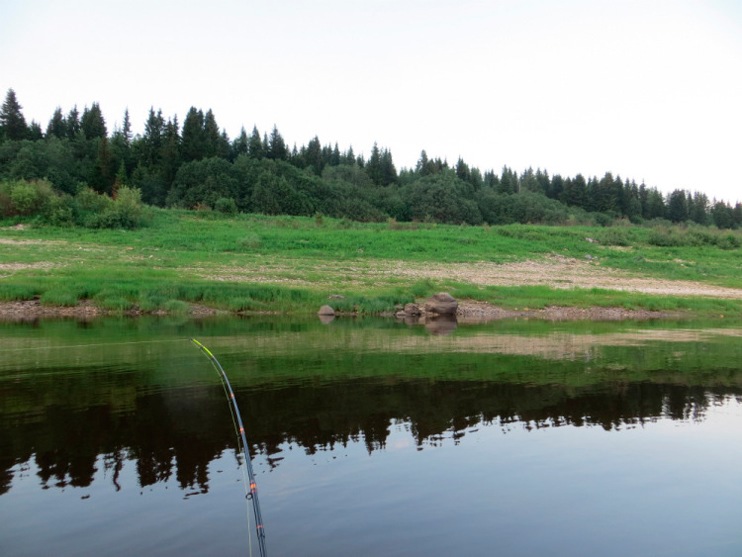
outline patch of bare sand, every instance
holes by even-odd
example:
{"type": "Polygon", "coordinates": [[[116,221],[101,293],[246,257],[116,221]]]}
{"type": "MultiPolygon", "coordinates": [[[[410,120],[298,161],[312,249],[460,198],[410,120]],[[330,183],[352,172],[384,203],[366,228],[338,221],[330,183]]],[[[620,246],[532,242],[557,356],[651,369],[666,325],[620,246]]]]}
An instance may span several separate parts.
{"type": "Polygon", "coordinates": [[[57,265],[47,262],[37,262],[33,263],[0,263],[0,278],[10,277],[15,272],[26,270],[47,270],[56,266],[57,265]]]}
{"type": "Polygon", "coordinates": [[[734,299],[742,299],[742,289],[729,288],[690,281],[675,281],[634,276],[622,271],[603,267],[594,262],[559,256],[553,256],[542,259],[502,264],[487,262],[449,264],[445,263],[422,263],[399,261],[344,261],[337,264],[318,264],[311,269],[316,279],[306,279],[306,273],[298,271],[291,259],[266,265],[238,267],[234,266],[211,269],[189,269],[197,275],[212,279],[240,282],[273,282],[301,286],[321,283],[323,275],[330,281],[336,281],[339,274],[347,277],[343,282],[349,284],[365,284],[376,281],[380,282],[402,278],[420,280],[452,281],[485,286],[509,286],[540,285],[558,289],[581,288],[593,288],[637,292],[656,295],[689,296],[701,296],[734,299]]]}
{"type": "MultiPolygon", "coordinates": [[[[566,289],[577,287],[639,292],[658,295],[689,296],[704,296],[735,299],[742,299],[742,289],[727,288],[689,281],[675,281],[640,277],[636,277],[622,271],[603,267],[593,262],[557,256],[552,256],[542,260],[500,264],[485,262],[424,267],[423,271],[426,278],[464,282],[480,285],[512,286],[537,285],[566,289]]],[[[410,276],[411,271],[401,266],[396,269],[397,275],[410,276]]]]}
{"type": "Polygon", "coordinates": [[[56,266],[52,263],[46,262],[36,262],[34,263],[0,263],[0,271],[5,270],[10,271],[14,271],[30,269],[48,269],[56,266]]]}
{"type": "Polygon", "coordinates": [[[66,244],[67,242],[59,240],[46,240],[24,239],[4,238],[0,238],[0,244],[5,245],[55,245],[66,244]]]}

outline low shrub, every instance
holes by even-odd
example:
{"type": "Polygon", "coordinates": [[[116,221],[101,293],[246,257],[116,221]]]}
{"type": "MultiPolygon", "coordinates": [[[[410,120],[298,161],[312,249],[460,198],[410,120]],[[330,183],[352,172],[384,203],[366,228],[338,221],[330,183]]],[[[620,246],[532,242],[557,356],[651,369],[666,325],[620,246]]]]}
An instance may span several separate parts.
{"type": "Polygon", "coordinates": [[[28,181],[24,180],[0,181],[0,216],[32,216],[42,214],[51,201],[56,195],[51,183],[45,180],[28,181]]]}
{"type": "Polygon", "coordinates": [[[601,230],[596,239],[603,245],[614,246],[627,246],[631,245],[629,238],[629,233],[627,229],[621,228],[609,227],[601,230]]]}
{"type": "Polygon", "coordinates": [[[45,179],[32,181],[20,180],[8,181],[0,181],[0,217],[36,217],[43,222],[57,226],[70,226],[74,225],[92,228],[119,228],[132,229],[147,225],[151,217],[150,210],[141,202],[141,194],[138,189],[122,186],[118,191],[115,199],[98,193],[87,187],[80,188],[75,196],[55,191],[51,183],[45,179]]]}
{"type": "Polygon", "coordinates": [[[214,205],[214,209],[218,212],[225,214],[232,215],[237,214],[238,210],[237,204],[233,198],[220,197],[222,198],[217,199],[214,205]]]}
{"type": "Polygon", "coordinates": [[[677,232],[670,228],[666,228],[662,227],[653,229],[648,236],[647,241],[648,244],[660,247],[678,247],[684,245],[684,241],[677,232]]]}

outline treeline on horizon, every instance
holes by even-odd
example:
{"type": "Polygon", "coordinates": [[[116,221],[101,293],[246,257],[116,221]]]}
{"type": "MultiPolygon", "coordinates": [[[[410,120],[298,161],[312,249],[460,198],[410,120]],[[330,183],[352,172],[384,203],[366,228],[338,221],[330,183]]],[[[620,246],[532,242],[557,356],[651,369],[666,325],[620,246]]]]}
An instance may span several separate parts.
{"type": "MultiPolygon", "coordinates": [[[[349,147],[342,151],[336,143],[323,145],[316,136],[300,147],[289,147],[276,127],[262,135],[256,127],[232,139],[218,126],[214,113],[191,107],[181,124],[176,116],[165,118],[161,110],[150,109],[142,134],[132,135],[129,111],[123,114],[123,125],[110,133],[98,102],[79,112],[76,106],[66,112],[57,107],[44,129],[38,122],[27,123],[13,88],[8,90],[0,112],[0,182],[0,215],[33,214],[33,193],[28,191],[28,182],[42,181],[64,200],[84,194],[89,199],[92,192],[114,199],[124,190],[132,204],[132,191],[145,203],[154,206],[280,215],[323,215],[360,221],[426,221],[457,224],[609,224],[620,218],[636,224],[660,218],[676,223],[692,222],[724,229],[742,228],[742,204],[709,199],[705,193],[677,189],[665,196],[657,189],[607,173],[602,177],[549,175],[545,170],[529,168],[519,174],[506,166],[499,172],[471,167],[461,158],[453,165],[439,158],[429,158],[423,149],[415,168],[396,169],[391,152],[374,144],[368,159],[349,147]],[[24,181],[23,203],[13,203],[12,181],[24,181]]],[[[71,204],[56,203],[62,216],[72,211],[71,204]]],[[[52,221],[65,222],[58,214],[52,221]]]]}

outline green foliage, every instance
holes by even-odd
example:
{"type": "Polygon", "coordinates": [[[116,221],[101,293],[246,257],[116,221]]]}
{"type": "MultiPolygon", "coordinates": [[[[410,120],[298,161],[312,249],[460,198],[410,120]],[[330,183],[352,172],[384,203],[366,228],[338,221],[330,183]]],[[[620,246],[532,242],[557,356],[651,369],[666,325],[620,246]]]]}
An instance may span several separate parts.
{"type": "Polygon", "coordinates": [[[9,140],[22,140],[27,138],[29,134],[29,130],[22,112],[22,108],[17,99],[15,91],[11,88],[7,92],[5,100],[0,108],[0,129],[3,137],[9,140]]]}
{"type": "Polygon", "coordinates": [[[27,181],[23,180],[0,181],[0,215],[5,217],[12,216],[30,216],[42,214],[45,212],[56,195],[50,183],[44,180],[27,181]]]}
{"type": "Polygon", "coordinates": [[[91,228],[100,228],[99,224],[101,216],[108,211],[113,202],[109,197],[97,193],[90,188],[83,188],[75,197],[75,223],[79,225],[91,228]]]}
{"type": "Polygon", "coordinates": [[[403,192],[402,196],[406,204],[410,209],[410,217],[414,220],[424,220],[431,219],[435,222],[478,224],[482,223],[482,215],[477,205],[472,198],[472,192],[469,185],[458,178],[453,170],[446,170],[439,173],[422,178],[408,185],[403,192]]]}
{"type": "Polygon", "coordinates": [[[740,247],[741,243],[740,235],[711,228],[693,227],[682,227],[661,225],[653,227],[646,241],[651,245],[665,247],[717,247],[724,250],[732,250],[740,247]]]}
{"type": "Polygon", "coordinates": [[[180,167],[175,177],[175,181],[172,188],[167,197],[167,203],[172,206],[192,208],[199,204],[204,204],[213,207],[219,198],[236,198],[238,194],[238,184],[233,166],[228,161],[218,158],[208,158],[187,163],[180,167]]]}
{"type": "Polygon", "coordinates": [[[66,193],[61,195],[52,197],[47,208],[43,219],[49,224],[55,226],[73,226],[76,222],[76,203],[74,198],[66,193]]]}
{"type": "Polygon", "coordinates": [[[107,130],[104,118],[98,102],[94,102],[90,108],[85,107],[80,122],[81,129],[86,139],[105,138],[107,137],[107,130]]]}
{"type": "MultiPolygon", "coordinates": [[[[394,306],[447,289],[456,297],[488,301],[509,308],[538,308],[547,305],[612,306],[730,314],[740,309],[738,300],[695,299],[587,289],[554,289],[546,287],[487,287],[448,280],[444,275],[428,279],[423,271],[428,265],[533,260],[556,255],[583,260],[587,253],[603,267],[621,268],[648,277],[691,280],[740,288],[740,232],[662,224],[652,227],[553,227],[517,224],[491,227],[455,226],[431,223],[359,223],[323,215],[320,227],[314,217],[267,217],[259,215],[239,215],[229,218],[218,212],[152,211],[152,227],[133,230],[37,227],[5,231],[6,236],[38,240],[29,244],[0,244],[0,257],[3,261],[52,264],[43,274],[33,267],[13,272],[0,283],[0,300],[42,298],[43,303],[69,305],[86,298],[111,311],[168,311],[169,305],[197,303],[237,311],[313,313],[333,294],[342,294],[331,303],[339,311],[365,313],[393,311],[394,306]],[[384,273],[396,261],[406,261],[413,274],[384,273]],[[673,238],[673,246],[654,246],[657,233],[673,238]]],[[[109,211],[123,196],[114,201],[85,189],[76,197],[61,197],[79,218],[83,204],[89,213],[109,211]]]]}
{"type": "MultiPolygon", "coordinates": [[[[42,207],[45,196],[41,192],[39,187],[30,183],[18,182],[10,191],[10,202],[12,206],[19,215],[30,215],[39,211],[42,207]]],[[[49,187],[49,194],[51,194],[51,187],[49,187]]]]}
{"type": "Polygon", "coordinates": [[[215,202],[214,209],[219,212],[225,214],[229,215],[233,215],[238,212],[238,208],[234,199],[230,197],[231,198],[221,197],[215,202]]]}
{"type": "MultiPolygon", "coordinates": [[[[343,153],[337,145],[322,145],[316,135],[306,145],[290,150],[277,127],[262,136],[255,126],[249,136],[243,129],[233,142],[220,130],[213,112],[190,107],[180,128],[177,116],[165,118],[161,110],[150,109],[142,136],[132,137],[128,110],[124,115],[124,128],[109,134],[100,106],[95,101],[80,114],[75,106],[66,115],[57,107],[49,122],[45,137],[39,124],[27,125],[14,91],[9,89],[0,112],[0,180],[48,181],[57,193],[76,194],[87,187],[114,198],[124,184],[139,189],[143,203],[164,207],[213,209],[222,214],[257,213],[272,215],[311,215],[315,213],[362,222],[409,221],[457,224],[596,224],[607,227],[624,218],[636,224],[657,219],[736,230],[742,226],[742,205],[712,202],[703,193],[677,190],[665,197],[657,189],[607,173],[600,177],[549,175],[545,170],[528,168],[520,174],[506,166],[498,173],[492,170],[481,171],[459,158],[453,168],[441,158],[430,159],[423,149],[415,168],[396,170],[391,152],[374,144],[367,159],[350,148],[343,153]]],[[[82,222],[93,227],[137,227],[138,209],[120,207],[95,216],[84,199],[78,215],[73,202],[52,196],[34,200],[34,193],[25,186],[19,188],[13,201],[7,192],[0,194],[0,208],[5,216],[27,217],[43,215],[47,222],[63,225],[82,222]],[[44,200],[47,210],[36,206],[44,200]]],[[[670,246],[675,240],[657,232],[655,244],[670,246]]],[[[734,249],[733,239],[724,244],[734,249]]]]}
{"type": "Polygon", "coordinates": [[[92,228],[124,228],[131,229],[146,225],[151,212],[142,204],[139,190],[126,187],[121,187],[115,200],[105,195],[99,194],[89,188],[83,188],[74,196],[55,192],[51,184],[44,180],[30,181],[16,180],[14,181],[0,181],[0,215],[4,217],[20,216],[25,217],[36,217],[39,221],[58,226],[69,226],[74,225],[92,228]]]}
{"type": "Polygon", "coordinates": [[[556,201],[539,194],[527,191],[509,195],[496,192],[490,188],[486,188],[478,193],[477,198],[478,205],[485,222],[492,224],[530,223],[559,224],[566,223],[570,214],[566,206],[556,201]]]}
{"type": "Polygon", "coordinates": [[[609,228],[605,228],[597,234],[596,240],[600,242],[601,244],[609,246],[617,246],[626,247],[631,245],[631,240],[627,229],[615,227],[611,227],[609,228]]]}
{"type": "Polygon", "coordinates": [[[134,229],[145,225],[148,219],[148,214],[141,201],[141,194],[139,190],[127,187],[122,187],[118,190],[116,199],[109,203],[107,201],[107,206],[100,216],[96,226],[100,228],[115,228],[134,229]]]}
{"type": "Polygon", "coordinates": [[[295,215],[308,215],[314,213],[314,207],[308,195],[307,195],[284,177],[266,173],[262,173],[254,187],[251,198],[251,207],[257,212],[269,215],[278,215],[282,214],[295,215]]]}

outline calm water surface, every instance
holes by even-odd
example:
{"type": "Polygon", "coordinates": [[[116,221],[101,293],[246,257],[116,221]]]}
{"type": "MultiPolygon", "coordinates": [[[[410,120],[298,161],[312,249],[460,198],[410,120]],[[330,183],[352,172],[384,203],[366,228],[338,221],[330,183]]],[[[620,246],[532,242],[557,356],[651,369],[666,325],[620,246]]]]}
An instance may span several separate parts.
{"type": "Polygon", "coordinates": [[[433,329],[381,321],[296,322],[244,319],[190,321],[139,319],[92,322],[56,321],[19,325],[0,324],[0,556],[20,556],[257,555],[228,405],[216,372],[188,339],[196,336],[217,355],[232,381],[247,429],[266,530],[268,555],[659,556],[742,556],[742,324],[666,323],[561,324],[517,321],[433,329]]]}

